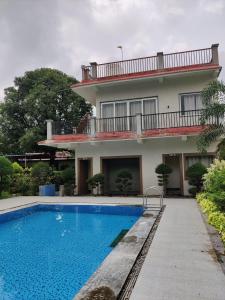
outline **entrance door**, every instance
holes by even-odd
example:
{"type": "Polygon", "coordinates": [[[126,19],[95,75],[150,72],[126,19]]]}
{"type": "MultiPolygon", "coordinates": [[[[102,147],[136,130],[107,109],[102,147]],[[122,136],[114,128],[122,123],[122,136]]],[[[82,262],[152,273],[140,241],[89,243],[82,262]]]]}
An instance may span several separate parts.
{"type": "Polygon", "coordinates": [[[141,162],[141,157],[108,157],[106,158],[102,158],[102,171],[105,177],[104,184],[104,194],[113,195],[119,195],[123,194],[128,195],[137,195],[142,193],[142,185],[141,162]],[[127,182],[129,182],[129,186],[125,186],[118,182],[118,175],[122,172],[129,173],[131,177],[128,177],[127,182]]]}
{"type": "Polygon", "coordinates": [[[91,177],[92,167],[92,160],[90,159],[79,159],[78,162],[78,194],[81,195],[86,195],[90,193],[87,182],[87,179],[91,177]]]}
{"type": "Polygon", "coordinates": [[[166,193],[169,195],[181,195],[182,193],[182,184],[183,182],[181,168],[181,155],[177,154],[174,154],[170,155],[165,155],[164,158],[164,163],[169,166],[172,170],[172,173],[169,175],[167,189],[166,193]]]}

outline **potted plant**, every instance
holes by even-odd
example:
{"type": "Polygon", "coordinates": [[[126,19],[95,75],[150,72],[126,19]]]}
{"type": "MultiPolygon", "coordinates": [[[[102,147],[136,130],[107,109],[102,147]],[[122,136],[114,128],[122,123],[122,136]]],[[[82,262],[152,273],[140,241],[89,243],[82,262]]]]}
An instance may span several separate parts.
{"type": "Polygon", "coordinates": [[[36,186],[39,186],[39,196],[55,196],[55,184],[51,183],[53,182],[54,175],[53,177],[53,171],[51,167],[47,164],[43,162],[38,162],[32,167],[31,174],[32,177],[36,186]]]}
{"type": "Polygon", "coordinates": [[[100,173],[99,173],[97,174],[96,174],[88,179],[87,182],[89,186],[92,191],[93,194],[100,195],[102,194],[102,187],[104,183],[104,174],[100,173]]]}
{"type": "Polygon", "coordinates": [[[132,185],[133,181],[133,177],[130,171],[126,170],[121,170],[118,174],[115,182],[118,189],[121,193],[122,194],[127,194],[129,191],[132,185]]]}
{"type": "Polygon", "coordinates": [[[159,175],[157,175],[158,181],[158,185],[163,187],[164,192],[166,193],[167,189],[167,187],[169,175],[170,174],[172,173],[172,169],[167,165],[163,163],[161,164],[160,164],[156,167],[155,172],[155,173],[159,175]]]}
{"type": "Polygon", "coordinates": [[[203,176],[207,171],[206,167],[202,164],[199,162],[194,164],[188,168],[186,173],[188,180],[189,185],[193,186],[189,189],[189,193],[193,196],[194,196],[199,192],[201,191],[203,184],[203,176]]]}

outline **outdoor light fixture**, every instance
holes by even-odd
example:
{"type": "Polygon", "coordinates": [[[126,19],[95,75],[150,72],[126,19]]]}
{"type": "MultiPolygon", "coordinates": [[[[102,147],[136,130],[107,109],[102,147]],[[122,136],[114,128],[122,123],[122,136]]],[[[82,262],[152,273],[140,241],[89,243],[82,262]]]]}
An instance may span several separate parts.
{"type": "Polygon", "coordinates": [[[117,49],[118,47],[121,51],[121,55],[122,59],[123,62],[123,48],[121,45],[117,46],[117,49]]]}

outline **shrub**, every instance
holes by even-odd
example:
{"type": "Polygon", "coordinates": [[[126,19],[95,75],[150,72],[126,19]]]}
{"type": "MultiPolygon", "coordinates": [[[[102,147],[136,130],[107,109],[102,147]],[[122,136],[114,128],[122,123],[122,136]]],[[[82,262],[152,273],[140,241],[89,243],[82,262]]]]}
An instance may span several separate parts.
{"type": "Polygon", "coordinates": [[[201,191],[203,184],[203,176],[207,171],[206,167],[200,163],[196,163],[189,167],[186,173],[186,174],[188,178],[188,183],[193,186],[195,187],[193,189],[193,187],[189,189],[189,193],[194,196],[199,192],[201,191]]]}
{"type": "Polygon", "coordinates": [[[121,170],[118,174],[116,180],[115,179],[116,185],[117,187],[120,192],[125,193],[129,191],[131,187],[133,182],[132,183],[133,177],[130,171],[126,170],[121,170]]]}
{"type": "Polygon", "coordinates": [[[188,189],[189,194],[194,197],[196,196],[197,192],[198,192],[196,187],[192,187],[188,189]]]}
{"type": "Polygon", "coordinates": [[[69,183],[74,184],[75,178],[75,173],[74,168],[70,167],[66,168],[62,171],[62,180],[64,184],[69,183]]]}
{"type": "Polygon", "coordinates": [[[173,173],[172,172],[172,170],[168,165],[161,163],[163,164],[160,164],[156,167],[155,172],[155,173],[159,175],[157,176],[158,180],[158,184],[159,186],[163,186],[164,190],[166,191],[167,186],[168,182],[169,174],[173,173]]]}
{"type": "Polygon", "coordinates": [[[54,174],[53,178],[54,176],[53,180],[55,184],[57,189],[59,188],[59,186],[64,184],[63,173],[63,171],[56,171],[56,170],[52,173],[54,174]]]}
{"type": "Polygon", "coordinates": [[[74,194],[74,189],[75,185],[70,183],[65,183],[64,186],[64,194],[67,196],[73,196],[74,194]]]}
{"type": "Polygon", "coordinates": [[[13,173],[11,182],[10,187],[11,192],[12,194],[27,195],[34,195],[36,192],[37,187],[35,188],[34,180],[32,180],[31,174],[31,170],[27,168],[25,168],[25,169],[16,162],[15,161],[12,165],[13,169],[13,173]]]}
{"type": "Polygon", "coordinates": [[[204,189],[207,193],[211,200],[215,202],[216,204],[220,206],[220,209],[225,211],[225,160],[215,160],[213,164],[208,168],[208,172],[204,175],[203,180],[204,178],[204,189]]]}
{"type": "Polygon", "coordinates": [[[97,193],[98,195],[102,193],[102,187],[104,183],[104,174],[100,173],[99,173],[97,174],[96,174],[88,179],[87,182],[89,186],[92,191],[92,193],[95,188],[97,189],[97,193]]]}
{"type": "Polygon", "coordinates": [[[31,171],[31,175],[34,180],[34,181],[37,185],[41,185],[50,184],[53,180],[53,171],[51,167],[47,164],[43,162],[38,162],[32,167],[31,171]]]}
{"type": "Polygon", "coordinates": [[[64,184],[64,192],[66,196],[70,196],[74,195],[75,181],[75,172],[73,168],[72,167],[68,167],[62,171],[62,184],[64,184]]]}
{"type": "Polygon", "coordinates": [[[11,194],[7,191],[2,191],[0,195],[0,199],[5,199],[11,197],[11,194]]]}
{"type": "Polygon", "coordinates": [[[22,174],[24,171],[23,167],[19,164],[20,163],[15,162],[13,164],[12,162],[13,173],[16,174],[22,174]]]}
{"type": "Polygon", "coordinates": [[[11,162],[5,157],[4,156],[0,156],[0,195],[4,189],[5,192],[9,187],[10,185],[11,175],[13,174],[13,170],[11,162]]]}
{"type": "Polygon", "coordinates": [[[225,213],[221,211],[220,212],[220,207],[210,198],[210,194],[206,193],[201,193],[197,195],[197,200],[202,209],[202,210],[207,216],[208,222],[217,229],[219,233],[224,244],[225,246],[225,213]]]}

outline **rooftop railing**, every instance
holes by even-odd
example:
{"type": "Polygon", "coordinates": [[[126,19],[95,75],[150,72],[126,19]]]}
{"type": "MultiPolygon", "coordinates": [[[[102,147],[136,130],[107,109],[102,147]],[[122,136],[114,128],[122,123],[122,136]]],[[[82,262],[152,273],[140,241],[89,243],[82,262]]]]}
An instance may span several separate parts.
{"type": "Polygon", "coordinates": [[[95,62],[90,63],[90,66],[82,66],[82,80],[84,81],[124,75],[149,72],[150,71],[154,71],[181,67],[194,66],[200,65],[219,64],[218,57],[218,44],[214,44],[209,48],[187,51],[165,54],[162,52],[158,52],[156,56],[152,56],[140,58],[118,61],[101,64],[98,64],[95,62]]]}

